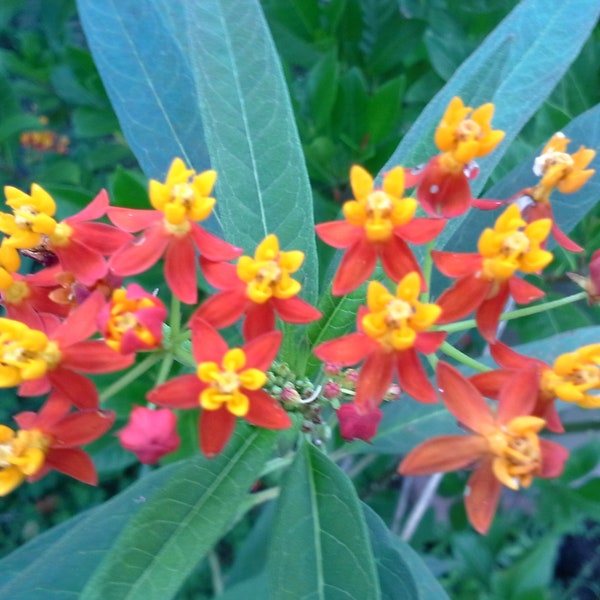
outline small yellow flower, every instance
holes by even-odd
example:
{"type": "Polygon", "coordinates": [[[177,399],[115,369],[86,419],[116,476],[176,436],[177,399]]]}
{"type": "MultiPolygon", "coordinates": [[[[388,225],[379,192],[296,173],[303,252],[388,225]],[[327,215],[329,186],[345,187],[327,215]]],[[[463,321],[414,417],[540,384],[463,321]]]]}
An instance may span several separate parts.
{"type": "Polygon", "coordinates": [[[304,253],[300,251],[280,251],[279,241],[276,235],[271,234],[260,243],[256,250],[254,258],[247,256],[243,256],[238,259],[237,274],[240,279],[247,284],[246,294],[249,299],[258,304],[263,304],[273,297],[280,299],[287,299],[299,294],[302,284],[290,277],[290,273],[296,272],[301,266],[304,260],[304,253]]]}
{"type": "Polygon", "coordinates": [[[376,281],[369,282],[367,300],[369,311],[362,319],[362,326],[365,333],[387,350],[406,350],[413,347],[418,333],[426,330],[433,325],[441,313],[440,307],[434,304],[422,304],[418,299],[421,289],[421,281],[419,275],[415,272],[411,272],[399,282],[395,296],[390,293],[384,285],[376,281]]]}
{"type": "Polygon", "coordinates": [[[25,381],[40,378],[61,359],[60,358],[55,342],[50,342],[43,332],[28,327],[21,322],[5,318],[0,318],[0,387],[14,387],[25,381]]]}
{"type": "Polygon", "coordinates": [[[562,193],[572,193],[580,189],[595,172],[595,169],[586,169],[596,154],[594,150],[582,146],[574,154],[569,154],[565,151],[570,140],[560,132],[555,134],[545,146],[541,155],[536,158],[533,169],[535,174],[542,178],[538,185],[533,189],[531,195],[536,202],[548,202],[550,194],[555,187],[562,193]]]}
{"type": "Polygon", "coordinates": [[[534,273],[542,269],[550,263],[553,257],[552,253],[545,250],[540,247],[546,239],[550,232],[552,224],[551,219],[540,219],[528,224],[524,221],[517,205],[512,203],[497,220],[493,229],[489,228],[485,229],[478,240],[478,249],[483,259],[482,276],[489,280],[503,281],[509,279],[518,270],[527,273],[534,273]]]}
{"type": "Polygon", "coordinates": [[[4,425],[0,425],[0,496],[5,496],[21,484],[26,477],[34,475],[42,468],[51,440],[40,431],[36,429],[28,430],[21,430],[15,433],[12,429],[4,425]]]}
{"type": "Polygon", "coordinates": [[[465,164],[476,158],[490,153],[504,138],[505,132],[498,130],[492,130],[491,123],[495,106],[491,103],[487,103],[475,109],[465,106],[461,98],[455,96],[449,104],[443,117],[435,132],[435,142],[438,148],[444,153],[440,159],[442,165],[448,172],[458,172],[462,170],[465,164]]]}
{"type": "Polygon", "coordinates": [[[216,202],[214,198],[210,197],[217,175],[215,171],[209,170],[198,174],[192,169],[188,169],[181,158],[175,158],[171,164],[164,184],[154,180],[150,180],[149,191],[150,202],[155,209],[164,213],[166,224],[174,234],[184,235],[190,230],[190,222],[197,222],[202,221],[209,217],[216,202]]]}
{"type": "Polygon", "coordinates": [[[545,420],[534,416],[519,416],[484,435],[489,445],[489,450],[494,456],[492,463],[492,469],[495,476],[499,481],[511,489],[517,490],[521,487],[529,487],[534,476],[540,473],[542,459],[539,438],[537,434],[545,425],[545,420]]]}
{"type": "Polygon", "coordinates": [[[373,242],[385,242],[392,236],[394,228],[405,224],[413,218],[417,207],[417,201],[412,198],[403,198],[404,188],[404,171],[402,167],[396,167],[384,176],[382,189],[374,188],[374,180],[366,170],[356,165],[351,168],[350,179],[355,200],[347,201],[343,206],[343,210],[346,220],[352,225],[364,227],[367,238],[373,242]]]}
{"type": "Polygon", "coordinates": [[[574,352],[566,353],[559,356],[555,361],[552,369],[545,370],[542,374],[541,387],[566,402],[573,402],[584,408],[600,408],[600,396],[587,393],[593,390],[600,390],[600,344],[592,344],[580,348],[574,352]]]}
{"type": "Polygon", "coordinates": [[[251,391],[261,389],[268,379],[265,373],[255,368],[244,369],[246,362],[246,356],[243,350],[239,348],[235,348],[226,352],[223,358],[221,367],[213,361],[203,362],[198,365],[197,372],[199,379],[210,386],[201,392],[200,401],[201,406],[207,410],[216,410],[225,405],[228,411],[239,418],[245,416],[249,410],[250,402],[249,397],[240,390],[244,388],[251,391]]]}

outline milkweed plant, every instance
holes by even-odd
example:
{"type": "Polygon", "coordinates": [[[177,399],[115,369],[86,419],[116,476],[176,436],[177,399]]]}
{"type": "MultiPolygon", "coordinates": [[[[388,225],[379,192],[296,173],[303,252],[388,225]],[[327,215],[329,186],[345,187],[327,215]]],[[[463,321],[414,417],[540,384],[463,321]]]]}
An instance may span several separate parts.
{"type": "MultiPolygon", "coordinates": [[[[125,2],[108,4],[79,0],[79,11],[88,41],[127,138],[148,179],[146,206],[115,205],[103,189],[81,210],[65,216],[54,197],[34,181],[28,190],[6,185],[0,221],[0,386],[40,400],[37,410],[20,412],[0,428],[0,496],[42,479],[51,469],[90,485],[99,483],[94,461],[82,446],[107,435],[144,465],[139,480],[115,498],[35,540],[14,555],[35,565],[52,551],[69,555],[79,598],[172,598],[205,557],[217,578],[221,576],[214,547],[249,512],[270,507],[262,534],[266,545],[256,569],[223,596],[255,589],[260,598],[444,598],[444,593],[419,557],[358,497],[348,470],[356,457],[396,454],[398,484],[415,475],[428,487],[449,471],[467,472],[463,502],[471,528],[485,537],[505,497],[561,476],[574,442],[562,442],[564,406],[600,409],[600,330],[594,326],[551,337],[539,330],[539,341],[522,348],[504,333],[511,321],[573,303],[597,302],[600,295],[600,250],[593,254],[588,271],[572,275],[581,288],[548,301],[542,274],[557,254],[584,251],[567,234],[596,203],[597,106],[540,143],[539,149],[498,183],[489,185],[496,165],[573,60],[600,12],[599,2],[584,2],[566,25],[559,6],[524,0],[465,62],[419,116],[379,174],[355,163],[348,172],[350,187],[337,218],[315,224],[311,190],[280,64],[259,4],[254,1],[125,2]],[[540,73],[541,58],[559,39],[564,50],[540,73]],[[463,335],[481,339],[482,354],[467,351],[463,335]],[[38,264],[32,273],[22,274],[25,259],[38,264]]],[[[16,597],[27,581],[16,576],[5,585],[5,597],[16,597]]],[[[52,589],[51,568],[35,571],[34,584],[52,589]]],[[[432,501],[425,491],[415,506],[432,501]]]]}

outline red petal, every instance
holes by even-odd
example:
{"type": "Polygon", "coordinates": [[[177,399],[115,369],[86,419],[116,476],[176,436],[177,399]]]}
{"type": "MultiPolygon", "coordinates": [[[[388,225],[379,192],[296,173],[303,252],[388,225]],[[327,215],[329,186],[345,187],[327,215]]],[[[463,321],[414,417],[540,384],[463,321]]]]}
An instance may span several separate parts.
{"type": "Polygon", "coordinates": [[[502,424],[505,424],[517,417],[531,414],[538,399],[539,385],[539,376],[535,370],[531,369],[525,369],[514,373],[513,377],[509,378],[505,385],[501,388],[498,400],[497,421],[502,424]]]}
{"type": "Polygon", "coordinates": [[[84,244],[106,256],[114,253],[123,246],[133,240],[130,234],[104,223],[79,223],[73,231],[72,239],[84,244]]]}
{"type": "Polygon", "coordinates": [[[364,333],[354,333],[342,337],[327,341],[314,348],[313,352],[322,362],[346,366],[355,365],[378,348],[378,344],[364,333]]]}
{"type": "Polygon", "coordinates": [[[431,255],[434,263],[439,271],[448,277],[455,278],[463,277],[477,273],[480,269],[482,264],[482,258],[479,254],[473,253],[459,253],[447,252],[432,250],[431,255]]]}
{"type": "Polygon", "coordinates": [[[52,385],[49,378],[46,376],[38,379],[26,381],[21,384],[18,388],[18,396],[28,397],[35,396],[40,396],[48,393],[51,389],[52,385]]]}
{"type": "Polygon", "coordinates": [[[54,388],[68,398],[72,404],[82,409],[93,409],[98,408],[99,399],[97,390],[93,382],[88,378],[80,374],[61,367],[58,367],[48,373],[48,376],[54,388]]]}
{"type": "Polygon", "coordinates": [[[285,322],[297,324],[303,324],[311,322],[321,318],[322,314],[314,307],[300,298],[296,297],[286,299],[273,298],[271,302],[279,318],[285,322]]]}
{"type": "Polygon", "coordinates": [[[512,276],[509,281],[509,289],[512,296],[518,304],[528,304],[533,301],[541,298],[545,295],[544,291],[516,276],[512,276]]]}
{"type": "Polygon", "coordinates": [[[397,352],[397,366],[399,383],[401,388],[406,393],[418,401],[426,403],[433,403],[437,402],[437,396],[435,390],[429,381],[428,376],[420,361],[414,348],[412,348],[401,352],[397,352]]]}
{"type": "Polygon", "coordinates": [[[134,275],[148,270],[162,257],[170,241],[170,237],[164,230],[161,222],[155,225],[145,229],[141,236],[115,253],[109,262],[109,266],[115,274],[122,276],[134,275]]]}
{"type": "Polygon", "coordinates": [[[106,302],[104,295],[99,291],[95,291],[76,309],[70,314],[68,318],[59,325],[49,336],[51,340],[56,342],[63,352],[65,348],[87,338],[97,331],[97,317],[106,302]]]}
{"type": "Polygon", "coordinates": [[[436,219],[424,218],[413,218],[410,222],[394,229],[394,234],[399,236],[411,244],[422,244],[430,241],[436,238],[444,228],[447,222],[445,219],[435,218],[436,219]]]}
{"type": "Polygon", "coordinates": [[[72,447],[84,445],[100,437],[110,429],[115,420],[115,413],[111,411],[80,411],[66,416],[50,430],[54,439],[52,445],[53,448],[62,447],[72,447]]]}
{"type": "Polygon", "coordinates": [[[236,417],[224,408],[211,411],[207,410],[203,410],[200,417],[199,432],[199,441],[202,451],[207,458],[213,458],[222,451],[233,433],[236,425],[236,417]]]}
{"type": "Polygon", "coordinates": [[[132,365],[135,359],[134,354],[124,355],[119,353],[109,348],[103,340],[90,340],[76,343],[62,350],[62,358],[61,365],[65,368],[92,374],[107,373],[124,369],[132,365]]]}
{"type": "Polygon", "coordinates": [[[477,326],[481,334],[487,342],[492,343],[496,341],[496,333],[498,328],[499,320],[509,295],[509,287],[506,283],[502,283],[496,295],[491,298],[486,299],[482,302],[477,310],[476,317],[477,326]]]}
{"type": "Polygon", "coordinates": [[[196,374],[186,374],[174,378],[152,389],[146,396],[147,401],[159,405],[183,409],[196,408],[200,406],[200,394],[205,386],[198,378],[196,374]]]}
{"type": "Polygon", "coordinates": [[[229,289],[218,293],[210,297],[200,305],[198,309],[194,312],[190,320],[190,327],[195,319],[201,319],[209,323],[218,329],[230,326],[242,317],[249,302],[243,290],[235,289],[229,289]]]}
{"type": "MultiPolygon", "coordinates": [[[[38,424],[41,429],[46,429],[55,423],[61,420],[63,416],[67,414],[71,406],[71,403],[67,397],[60,393],[56,392],[50,396],[37,414],[38,424]]],[[[22,424],[18,423],[24,428],[22,424]]]]}
{"type": "Polygon", "coordinates": [[[162,222],[164,218],[162,212],[152,209],[134,209],[118,207],[109,207],[107,211],[108,216],[114,225],[123,230],[129,232],[133,232],[140,231],[162,222]]]}
{"type": "Polygon", "coordinates": [[[370,242],[364,238],[362,238],[348,249],[341,260],[332,285],[332,295],[339,296],[347,294],[354,290],[367,280],[375,268],[377,258],[377,254],[370,242]]]}
{"type": "Polygon", "coordinates": [[[243,334],[245,339],[249,340],[274,330],[275,328],[275,312],[270,300],[261,305],[250,301],[247,306],[246,317],[243,326],[243,334]]]}
{"type": "Polygon", "coordinates": [[[445,324],[460,320],[478,308],[485,299],[492,286],[492,282],[477,277],[473,275],[464,277],[456,281],[454,285],[443,293],[436,302],[442,309],[442,313],[435,323],[439,324],[445,324]]]}
{"type": "Polygon", "coordinates": [[[496,363],[505,368],[512,369],[521,369],[525,367],[529,367],[548,368],[548,365],[538,360],[518,353],[506,345],[498,341],[495,343],[490,345],[490,352],[496,363]]]}
{"type": "MultiPolygon", "coordinates": [[[[388,242],[380,245],[380,256],[383,268],[385,272],[393,281],[397,283],[409,273],[414,271],[421,275],[421,270],[419,264],[407,244],[399,237],[393,235],[388,242]]],[[[424,286],[424,282],[421,276],[422,284],[422,289],[424,286]]]]}
{"type": "Polygon", "coordinates": [[[64,220],[71,225],[83,222],[84,221],[91,221],[100,218],[105,215],[109,205],[109,198],[105,189],[102,189],[92,201],[80,212],[64,220]]]}
{"type": "Polygon", "coordinates": [[[427,164],[417,191],[416,196],[424,211],[430,216],[450,218],[459,216],[467,211],[472,199],[470,188],[465,174],[461,171],[457,173],[449,173],[440,168],[439,157],[435,157],[427,164]]]}
{"type": "Polygon", "coordinates": [[[532,414],[545,419],[547,429],[555,433],[564,433],[565,430],[558,414],[554,401],[540,401],[538,398],[538,403],[532,414]]]}
{"type": "Polygon", "coordinates": [[[359,373],[354,402],[359,405],[374,407],[379,405],[383,400],[393,380],[395,354],[392,352],[388,353],[381,350],[377,350],[368,356],[360,370],[359,373]]]}
{"type": "Polygon", "coordinates": [[[202,272],[208,282],[214,287],[220,290],[228,290],[234,288],[240,288],[245,291],[246,284],[238,278],[236,265],[221,261],[218,262],[209,260],[200,255],[199,261],[202,272]]]}
{"type": "Polygon", "coordinates": [[[580,246],[568,237],[559,227],[557,223],[553,219],[552,227],[551,231],[557,243],[562,247],[568,251],[573,252],[581,252],[585,249],[580,246]]]}
{"type": "Polygon", "coordinates": [[[364,236],[364,228],[352,225],[346,221],[334,221],[332,222],[322,223],[315,226],[315,230],[318,236],[328,245],[338,249],[347,248],[364,236]]]}
{"type": "Polygon", "coordinates": [[[465,505],[468,517],[474,528],[481,534],[486,534],[494,517],[501,493],[501,484],[494,476],[491,465],[491,459],[487,459],[472,473],[465,490],[465,505]]]}
{"type": "Polygon", "coordinates": [[[488,398],[497,399],[499,396],[500,390],[505,383],[515,375],[514,370],[502,369],[500,370],[495,370],[477,374],[469,377],[469,380],[484,397],[488,398]]]}
{"type": "Polygon", "coordinates": [[[97,281],[105,276],[108,270],[108,265],[103,256],[98,252],[79,242],[75,239],[71,238],[67,247],[55,247],[51,248],[58,258],[63,269],[73,274],[77,280],[85,285],[90,286],[94,285],[97,281]]]}
{"type": "Polygon", "coordinates": [[[203,256],[212,261],[224,261],[236,258],[242,254],[243,250],[230,244],[218,237],[211,234],[196,223],[191,223],[191,235],[198,249],[203,256]]]}
{"type": "Polygon", "coordinates": [[[564,464],[569,455],[569,451],[562,446],[554,442],[540,438],[540,443],[542,458],[542,463],[540,477],[545,478],[554,478],[559,476],[563,473],[564,464]]]}
{"type": "Polygon", "coordinates": [[[416,167],[404,169],[404,184],[407,189],[411,188],[419,184],[422,179],[425,167],[425,165],[421,165],[416,167]]]}
{"type": "Polygon", "coordinates": [[[91,459],[83,450],[74,448],[61,449],[51,448],[46,455],[46,465],[54,469],[78,480],[91,485],[97,485],[98,480],[95,467],[91,459]]]}
{"type": "Polygon", "coordinates": [[[281,332],[277,331],[272,331],[254,338],[243,346],[246,357],[246,368],[255,368],[265,372],[268,369],[277,355],[283,337],[281,332]]]}
{"type": "Polygon", "coordinates": [[[485,438],[477,435],[464,436],[458,435],[447,435],[433,438],[424,442],[411,451],[404,459],[398,469],[402,475],[421,475],[453,471],[467,467],[482,457],[486,451],[488,446],[485,438]]]}
{"type": "Polygon", "coordinates": [[[220,363],[223,357],[229,348],[225,341],[212,325],[201,319],[195,319],[191,325],[192,337],[192,346],[194,359],[197,364],[210,361],[220,363]]]}
{"type": "Polygon", "coordinates": [[[190,236],[185,236],[180,238],[173,238],[167,248],[165,258],[165,277],[169,287],[176,297],[182,302],[189,304],[196,304],[198,295],[197,290],[198,289],[197,280],[195,250],[194,245],[190,236]]]}
{"type": "Polygon", "coordinates": [[[494,210],[506,204],[507,202],[506,200],[484,199],[472,199],[470,205],[480,210],[494,210]]]}
{"type": "Polygon", "coordinates": [[[271,429],[284,429],[290,427],[292,423],[289,416],[276,400],[262,390],[251,391],[247,390],[243,390],[250,400],[249,411],[244,417],[248,422],[256,426],[271,429]]]}
{"type": "Polygon", "coordinates": [[[485,434],[487,430],[495,427],[495,419],[490,409],[484,399],[471,382],[466,379],[457,369],[440,360],[436,370],[439,389],[445,404],[449,411],[462,423],[475,432],[485,434]]]}
{"type": "Polygon", "coordinates": [[[341,435],[344,440],[349,442],[358,439],[365,441],[369,441],[376,435],[378,427],[383,415],[381,409],[377,407],[360,406],[354,403],[350,403],[342,406],[337,412],[341,435]]]}
{"type": "Polygon", "coordinates": [[[443,331],[428,331],[424,332],[418,332],[414,347],[419,352],[425,354],[431,354],[437,351],[438,349],[445,340],[447,336],[447,333],[443,331]]]}

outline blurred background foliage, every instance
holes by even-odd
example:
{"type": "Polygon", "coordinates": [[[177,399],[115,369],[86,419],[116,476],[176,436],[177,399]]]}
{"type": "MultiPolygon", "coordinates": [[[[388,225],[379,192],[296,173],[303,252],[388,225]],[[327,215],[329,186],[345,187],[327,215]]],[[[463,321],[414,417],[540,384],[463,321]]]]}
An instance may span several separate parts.
{"type": "MultiPolygon", "coordinates": [[[[350,193],[347,179],[351,164],[360,164],[377,174],[420,112],[466,58],[517,3],[513,0],[261,0],[285,73],[314,192],[314,208],[317,221],[333,220],[350,193]]],[[[78,21],[75,0],[1,0],[0,13],[0,183],[27,190],[34,180],[55,195],[62,214],[69,214],[85,205],[104,186],[115,204],[146,208],[146,180],[125,140],[93,62],[78,21]]],[[[476,535],[468,525],[461,500],[465,474],[445,475],[439,496],[421,522],[411,542],[425,557],[452,597],[464,599],[600,598],[599,524],[600,482],[597,469],[600,440],[595,433],[587,433],[587,442],[579,446],[560,481],[544,482],[527,495],[508,494],[488,538],[476,535]]],[[[140,466],[111,439],[98,445],[95,457],[103,481],[99,488],[90,488],[56,474],[0,500],[0,553],[6,554],[41,531],[115,494],[138,476],[140,466]]],[[[500,179],[576,116],[600,102],[600,31],[596,29],[570,70],[509,150],[493,176],[500,179]]],[[[393,528],[399,522],[397,456],[373,456],[356,471],[355,482],[362,496],[393,528]]],[[[599,210],[593,210],[571,236],[587,250],[577,258],[560,251],[545,278],[557,293],[572,289],[565,276],[567,270],[582,271],[593,250],[600,247],[599,210]]],[[[541,327],[552,333],[597,323],[597,309],[570,308],[519,320],[513,333],[523,342],[538,338],[541,327]]],[[[250,526],[243,520],[218,549],[224,565],[230,564],[250,526]]],[[[8,391],[1,391],[0,422],[10,423],[12,414],[30,407],[8,391]]],[[[203,598],[209,569],[205,564],[179,597],[203,598]]],[[[419,493],[418,487],[403,483],[406,500],[419,493]]],[[[194,415],[181,425],[192,432],[194,415]]]]}

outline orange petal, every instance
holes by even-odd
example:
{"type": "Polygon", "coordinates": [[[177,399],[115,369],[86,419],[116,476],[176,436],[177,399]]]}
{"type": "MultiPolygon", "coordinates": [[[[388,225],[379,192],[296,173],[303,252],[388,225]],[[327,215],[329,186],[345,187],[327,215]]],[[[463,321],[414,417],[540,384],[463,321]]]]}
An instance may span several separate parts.
{"type": "Polygon", "coordinates": [[[491,459],[487,459],[472,473],[465,490],[465,505],[468,517],[472,525],[479,533],[486,534],[491,524],[500,498],[501,488],[501,484],[494,476],[491,466],[491,459]]]}

